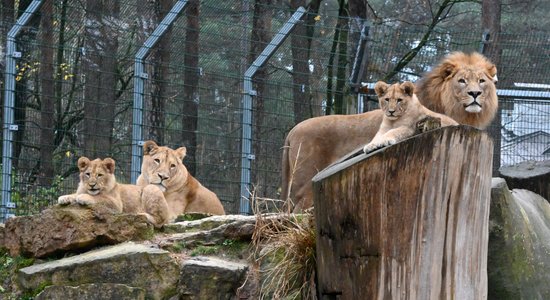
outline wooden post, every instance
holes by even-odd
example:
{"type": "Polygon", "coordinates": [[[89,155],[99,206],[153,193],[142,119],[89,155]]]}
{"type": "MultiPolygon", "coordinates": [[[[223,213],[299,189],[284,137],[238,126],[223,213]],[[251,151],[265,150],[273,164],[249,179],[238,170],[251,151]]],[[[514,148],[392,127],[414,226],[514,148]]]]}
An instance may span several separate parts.
{"type": "Polygon", "coordinates": [[[398,144],[377,151],[369,155],[350,153],[349,159],[341,161],[320,172],[313,180],[315,213],[317,225],[317,256],[318,292],[321,299],[487,299],[487,270],[488,227],[492,166],[493,143],[488,134],[468,126],[454,126],[439,129],[415,136],[398,144]]]}

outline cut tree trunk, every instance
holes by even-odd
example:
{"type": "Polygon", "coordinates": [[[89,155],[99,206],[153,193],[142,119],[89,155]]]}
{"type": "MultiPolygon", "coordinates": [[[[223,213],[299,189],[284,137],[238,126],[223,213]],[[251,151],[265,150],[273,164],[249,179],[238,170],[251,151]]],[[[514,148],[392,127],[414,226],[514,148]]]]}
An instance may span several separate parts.
{"type": "Polygon", "coordinates": [[[406,140],[368,155],[351,153],[348,160],[343,160],[322,171],[313,179],[317,237],[317,251],[318,293],[321,299],[487,299],[487,261],[489,212],[491,185],[493,142],[487,133],[465,126],[457,126],[437,129],[406,140]]]}
{"type": "Polygon", "coordinates": [[[527,161],[511,166],[502,167],[499,171],[501,175],[505,180],[510,189],[524,189],[529,190],[540,195],[548,201],[550,202],[550,160],[545,161],[527,161]]]}

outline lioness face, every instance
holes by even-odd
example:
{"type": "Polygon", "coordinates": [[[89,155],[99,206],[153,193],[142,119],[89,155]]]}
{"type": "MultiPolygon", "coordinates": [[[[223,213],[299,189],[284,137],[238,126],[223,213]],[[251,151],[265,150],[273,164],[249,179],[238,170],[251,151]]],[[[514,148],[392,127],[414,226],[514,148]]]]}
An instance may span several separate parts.
{"type": "Polygon", "coordinates": [[[489,74],[480,70],[470,69],[461,69],[451,78],[453,92],[456,96],[459,105],[463,107],[466,112],[471,113],[479,113],[483,110],[486,100],[487,95],[496,88],[494,84],[493,79],[489,74]]]}
{"type": "Polygon", "coordinates": [[[91,195],[97,195],[102,191],[111,188],[115,183],[114,171],[115,169],[115,162],[110,157],[103,160],[99,159],[96,159],[92,161],[85,157],[81,157],[78,161],[78,165],[80,172],[80,182],[81,186],[85,187],[87,193],[91,195]]]}
{"type": "Polygon", "coordinates": [[[145,152],[144,151],[143,164],[148,167],[141,170],[145,170],[144,176],[149,184],[156,184],[164,193],[169,187],[175,185],[172,181],[176,178],[183,178],[175,175],[187,175],[178,173],[185,173],[186,169],[182,161],[186,153],[186,147],[181,147],[175,150],[167,147],[161,147],[149,140],[144,146],[145,152]]]}
{"type": "Polygon", "coordinates": [[[375,91],[379,99],[379,104],[385,115],[385,117],[391,120],[396,120],[400,117],[406,113],[409,104],[414,91],[414,85],[409,82],[405,82],[402,84],[397,84],[389,85],[382,81],[378,81],[375,86],[375,91]]]}

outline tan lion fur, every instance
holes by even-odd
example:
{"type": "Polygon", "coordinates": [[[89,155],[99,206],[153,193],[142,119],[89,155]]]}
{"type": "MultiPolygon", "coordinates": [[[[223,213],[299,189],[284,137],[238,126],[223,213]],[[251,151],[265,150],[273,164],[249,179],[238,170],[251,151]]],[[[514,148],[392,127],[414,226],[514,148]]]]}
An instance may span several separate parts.
{"type": "Polygon", "coordinates": [[[153,184],[159,187],[163,192],[169,207],[170,216],[170,220],[174,220],[179,215],[186,212],[194,212],[207,213],[215,215],[221,215],[225,214],[223,206],[215,193],[206,188],[190,174],[183,163],[183,160],[186,154],[186,147],[181,147],[175,150],[164,146],[159,146],[153,141],[146,141],[143,146],[144,155],[141,170],[141,174],[137,180],[137,184],[141,186],[149,184],[153,184]]]}
{"type": "Polygon", "coordinates": [[[115,161],[110,158],[89,160],[87,157],[80,157],[77,164],[80,171],[80,181],[77,190],[75,194],[63,195],[58,198],[59,205],[67,205],[73,203],[91,207],[100,206],[107,208],[113,212],[119,213],[143,214],[157,228],[168,222],[168,207],[162,191],[158,187],[151,185],[141,187],[134,185],[117,183],[114,173],[115,171],[115,161]]]}
{"type": "Polygon", "coordinates": [[[375,91],[379,99],[379,104],[384,114],[382,122],[378,131],[370,143],[363,148],[364,152],[367,153],[382,147],[395,144],[400,141],[412,136],[415,132],[417,123],[429,116],[440,120],[442,126],[459,125],[456,121],[444,115],[429,110],[420,103],[414,92],[415,87],[413,83],[407,81],[403,83],[398,83],[390,85],[382,81],[378,81],[375,86],[375,91]]]}
{"type": "MultiPolygon", "coordinates": [[[[377,132],[383,119],[383,113],[380,109],[364,113],[352,115],[333,115],[310,118],[297,124],[288,134],[284,143],[282,162],[282,192],[281,196],[296,213],[313,205],[313,195],[311,179],[320,171],[341,157],[371,141],[377,132]]],[[[455,106],[449,103],[459,102],[460,94],[451,94],[450,82],[454,79],[457,74],[463,74],[467,71],[477,74],[478,78],[496,79],[496,67],[480,54],[467,54],[456,52],[443,59],[441,63],[437,66],[421,80],[422,84],[416,84],[416,93],[421,103],[429,109],[436,112],[445,114],[461,124],[473,125],[481,129],[486,127],[494,117],[497,105],[496,89],[492,80],[490,84],[486,82],[483,96],[487,102],[480,113],[468,118],[464,109],[458,111],[455,106]],[[438,72],[438,70],[447,70],[451,72],[438,72]],[[442,107],[454,108],[446,111],[442,107]],[[426,89],[434,90],[430,94],[426,89]]]]}
{"type": "Polygon", "coordinates": [[[431,110],[440,113],[450,116],[459,123],[483,129],[490,125],[497,111],[498,101],[495,84],[497,71],[496,66],[479,53],[466,54],[461,52],[453,52],[445,57],[442,62],[425,75],[416,83],[417,89],[417,95],[421,103],[431,110]],[[474,104],[474,99],[478,104],[474,104]]]}

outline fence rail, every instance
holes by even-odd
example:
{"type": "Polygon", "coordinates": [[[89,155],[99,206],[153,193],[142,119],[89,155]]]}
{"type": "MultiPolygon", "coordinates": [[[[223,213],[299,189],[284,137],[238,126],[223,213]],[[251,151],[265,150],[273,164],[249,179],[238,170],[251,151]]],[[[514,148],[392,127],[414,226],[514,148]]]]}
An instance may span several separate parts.
{"type": "MultiPolygon", "coordinates": [[[[361,23],[357,31],[345,32],[341,24],[352,24],[356,19],[340,18],[328,6],[317,11],[289,8],[282,5],[252,5],[245,1],[122,1],[45,1],[10,21],[4,17],[0,39],[5,47],[3,113],[2,202],[1,217],[34,213],[54,203],[59,195],[74,192],[78,182],[76,162],[79,157],[113,157],[117,163],[117,177],[120,182],[134,182],[139,173],[142,141],[150,139],[171,147],[186,146],[188,154],[184,161],[191,173],[205,186],[217,193],[229,213],[250,213],[249,198],[279,198],[282,146],[287,132],[300,120],[324,114],[340,100],[349,114],[377,107],[372,94],[356,94],[357,82],[376,82],[392,72],[399,61],[418,44],[425,32],[419,28],[361,23]],[[20,31],[15,35],[9,30],[18,26],[20,31]],[[15,45],[21,55],[14,57],[15,45]],[[273,41],[280,37],[274,48],[273,41]]],[[[498,67],[501,122],[492,126],[499,135],[501,164],[509,164],[524,160],[550,159],[550,75],[548,63],[550,36],[501,33],[499,40],[502,53],[498,67]]],[[[405,67],[397,71],[390,80],[415,80],[451,50],[477,51],[484,43],[482,30],[454,31],[438,28],[427,43],[405,67]]]]}

